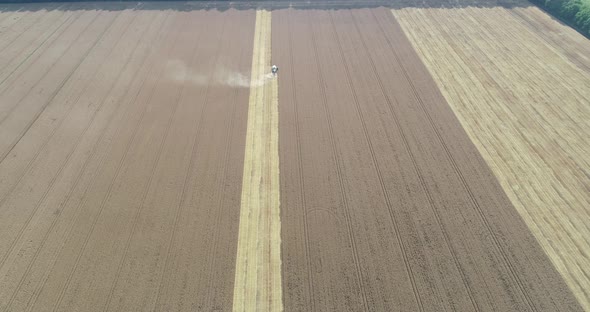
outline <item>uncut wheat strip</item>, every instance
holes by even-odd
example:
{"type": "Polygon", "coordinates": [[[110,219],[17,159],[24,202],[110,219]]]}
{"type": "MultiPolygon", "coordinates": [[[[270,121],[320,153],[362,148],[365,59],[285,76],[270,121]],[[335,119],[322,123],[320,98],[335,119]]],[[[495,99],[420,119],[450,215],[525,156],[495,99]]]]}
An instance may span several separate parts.
{"type": "MultiPolygon", "coordinates": [[[[520,213],[525,212],[523,215],[530,227],[531,216],[538,216],[538,210],[528,214],[525,207],[532,208],[537,207],[551,207],[551,203],[561,203],[555,207],[563,208],[571,205],[571,203],[564,204],[560,194],[556,194],[556,191],[552,188],[556,185],[549,185],[546,181],[555,181],[555,177],[549,177],[543,176],[538,179],[532,179],[531,189],[527,193],[523,201],[522,194],[518,189],[506,188],[506,186],[514,185],[529,186],[530,179],[527,181],[519,182],[514,178],[524,175],[525,177],[534,173],[533,178],[540,173],[546,173],[545,170],[536,170],[534,165],[528,165],[531,161],[519,160],[519,155],[531,156],[533,158],[541,156],[530,152],[530,148],[525,144],[518,144],[522,139],[518,134],[508,140],[503,140],[513,144],[516,149],[514,149],[507,153],[511,157],[507,161],[503,160],[489,162],[490,159],[498,159],[498,154],[502,154],[507,152],[500,148],[494,148],[498,153],[490,152],[489,146],[494,146],[493,144],[503,143],[498,138],[494,138],[493,133],[499,130],[496,128],[493,132],[495,125],[492,123],[482,131],[473,131],[470,127],[479,128],[488,121],[490,116],[481,115],[474,118],[465,118],[465,111],[469,109],[469,106],[477,107],[477,110],[481,110],[487,107],[496,108],[500,106],[512,104],[498,101],[484,102],[487,105],[482,105],[481,99],[470,99],[463,101],[466,93],[485,93],[489,90],[483,87],[477,88],[473,91],[460,93],[451,89],[452,83],[440,83],[447,81],[467,81],[472,82],[472,80],[468,80],[459,75],[456,77],[445,78],[445,69],[448,72],[453,72],[453,67],[457,67],[460,62],[454,64],[450,64],[440,61],[450,58],[443,53],[435,55],[433,58],[428,55],[434,53],[438,50],[442,50],[451,44],[447,42],[441,42],[437,43],[434,39],[443,36],[438,31],[439,27],[432,27],[427,29],[427,25],[432,24],[432,20],[439,16],[443,16],[445,14],[440,10],[433,14],[424,18],[419,22],[410,22],[412,25],[405,24],[408,33],[436,78],[438,83],[443,85],[441,89],[451,104],[456,106],[458,104],[465,107],[456,109],[463,124],[468,126],[467,130],[488,161],[496,174],[500,172],[499,177],[503,186],[508,192],[510,197],[516,205],[520,213]],[[511,173],[513,169],[519,170],[515,163],[526,167],[522,169],[530,169],[532,171],[524,170],[517,171],[512,177],[503,178],[503,173],[511,173]],[[426,37],[429,39],[421,42],[416,38],[426,37]],[[506,165],[502,168],[498,167],[503,163],[506,165]],[[424,31],[415,35],[413,32],[424,31]],[[526,204],[526,200],[530,201],[530,205],[526,204]],[[515,152],[520,150],[522,153],[515,152]],[[503,105],[496,105],[499,103],[503,105]]],[[[561,230],[567,228],[570,234],[577,235],[577,239],[583,239],[578,230],[570,227],[566,216],[566,221],[559,219],[560,224],[555,224],[555,215],[544,216],[544,215],[535,219],[533,223],[533,231],[538,238],[540,232],[545,233],[545,244],[543,246],[550,249],[557,248],[562,251],[565,249],[566,254],[579,251],[575,246],[566,246],[569,248],[564,248],[563,243],[558,246],[552,245],[550,238],[556,234],[563,234],[561,230]],[[554,231],[552,231],[556,225],[560,226],[554,231]],[[537,228],[537,223],[543,225],[537,228]]],[[[418,10],[412,12],[403,10],[410,13],[406,15],[400,11],[393,12],[398,15],[403,25],[405,21],[410,21],[417,15],[419,15],[418,10]]],[[[571,264],[577,260],[585,261],[584,257],[570,257],[566,255],[565,258],[568,263],[569,269],[580,269],[580,265],[571,267],[571,264]]],[[[563,258],[562,252],[554,252],[552,260],[563,258]]],[[[462,20],[451,14],[441,19],[448,22],[451,17],[457,20],[462,20]]],[[[456,42],[461,42],[459,36],[463,33],[459,31],[457,37],[449,40],[456,42]]],[[[507,122],[503,122],[501,131],[504,133],[511,128],[506,129],[507,122]]],[[[575,281],[569,280],[570,286],[574,284],[584,284],[584,281],[575,281]]],[[[567,273],[567,267],[557,265],[562,273],[567,273]]],[[[514,122],[510,115],[506,115],[504,120],[514,122]]],[[[563,191],[568,191],[568,189],[556,183],[558,187],[563,191]]],[[[541,160],[540,164],[543,169],[548,168],[541,160]]],[[[491,120],[497,122],[504,119],[491,118],[491,120]]],[[[579,208],[584,208],[583,203],[577,203],[579,208]]],[[[567,274],[575,279],[577,274],[567,274]]],[[[463,47],[462,50],[469,50],[471,47],[463,47]]],[[[563,236],[557,239],[563,242],[563,236]]],[[[583,280],[583,272],[577,272],[581,274],[583,280]]],[[[548,212],[553,213],[550,208],[548,212]]],[[[580,285],[573,288],[580,288],[580,285]]],[[[566,235],[565,240],[569,240],[566,235]]],[[[563,214],[559,215],[563,218],[563,214]]]]}

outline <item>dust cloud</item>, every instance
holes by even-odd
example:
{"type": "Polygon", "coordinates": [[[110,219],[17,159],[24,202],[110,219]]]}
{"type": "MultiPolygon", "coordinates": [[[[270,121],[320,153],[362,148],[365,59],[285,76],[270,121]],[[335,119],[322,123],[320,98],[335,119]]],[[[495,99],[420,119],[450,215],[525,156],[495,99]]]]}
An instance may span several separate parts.
{"type": "Polygon", "coordinates": [[[208,76],[200,73],[195,72],[190,68],[181,60],[168,60],[166,67],[166,78],[172,81],[181,83],[184,82],[188,82],[192,84],[201,86],[210,83],[216,85],[243,88],[248,88],[251,86],[261,86],[267,83],[271,79],[273,78],[273,73],[268,73],[263,75],[251,83],[251,79],[248,74],[247,74],[221,66],[216,68],[212,75],[208,76]]]}

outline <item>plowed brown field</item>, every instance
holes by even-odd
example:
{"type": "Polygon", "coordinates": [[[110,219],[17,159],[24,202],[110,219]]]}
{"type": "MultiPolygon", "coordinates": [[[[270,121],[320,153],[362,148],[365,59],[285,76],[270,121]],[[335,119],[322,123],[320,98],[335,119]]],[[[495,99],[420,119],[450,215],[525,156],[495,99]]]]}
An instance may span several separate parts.
{"type": "Polygon", "coordinates": [[[305,310],[351,310],[375,309],[379,311],[456,309],[461,310],[566,310],[579,308],[559,276],[512,205],[463,129],[395,20],[387,10],[303,11],[274,11],[274,60],[289,67],[280,74],[279,101],[280,105],[283,250],[283,270],[285,305],[305,310]]]}
{"type": "Polygon", "coordinates": [[[144,10],[104,4],[77,9],[78,4],[67,4],[65,10],[27,13],[40,17],[17,21],[25,29],[2,53],[2,80],[0,92],[0,157],[0,311],[84,311],[209,310],[231,306],[237,230],[248,97],[248,89],[233,87],[223,82],[234,72],[248,76],[251,62],[254,11],[216,11],[167,9],[156,4],[147,4],[144,10]],[[29,37],[35,23],[44,23],[29,37]]]}
{"type": "MultiPolygon", "coordinates": [[[[441,75],[433,74],[432,57],[414,46],[430,24],[400,25],[389,8],[343,1],[314,8],[312,4],[272,4],[264,10],[254,4],[194,2],[0,4],[0,311],[233,311],[578,311],[582,308],[539,238],[506,188],[503,177],[490,162],[463,116],[456,117],[441,75]],[[279,75],[268,74],[270,64],[280,65],[279,75]]],[[[569,51],[563,59],[581,67],[590,65],[578,37],[568,32],[568,45],[555,44],[559,38],[549,33],[542,38],[555,51],[569,51]]],[[[521,27],[559,28],[536,11],[522,19],[521,27]]],[[[567,77],[552,90],[570,90],[576,81],[567,77]]],[[[465,90],[469,97],[478,98],[480,90],[465,90]]],[[[572,130],[556,122],[555,132],[572,130]]],[[[524,72],[533,67],[527,63],[520,68],[524,72]]]]}

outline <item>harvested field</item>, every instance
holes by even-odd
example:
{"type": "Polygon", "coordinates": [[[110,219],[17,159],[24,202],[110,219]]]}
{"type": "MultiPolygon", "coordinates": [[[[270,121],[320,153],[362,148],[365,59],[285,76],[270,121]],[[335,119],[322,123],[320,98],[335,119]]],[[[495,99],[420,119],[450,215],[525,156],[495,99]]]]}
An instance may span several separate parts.
{"type": "Polygon", "coordinates": [[[468,8],[440,9],[402,9],[394,11],[437,82],[441,90],[500,182],[518,211],[585,308],[590,310],[590,171],[590,61],[590,41],[566,26],[558,24],[537,8],[468,8]]]}
{"type": "Polygon", "coordinates": [[[290,67],[280,75],[279,92],[280,116],[281,202],[283,237],[283,271],[285,306],[306,310],[326,310],[335,307],[338,311],[373,309],[381,311],[454,309],[461,310],[560,310],[579,309],[563,282],[508,199],[440,93],[390,12],[382,10],[325,11],[273,11],[273,60],[290,67]]]}
{"type": "MultiPolygon", "coordinates": [[[[27,31],[7,46],[12,51],[30,51],[3,55],[2,66],[15,71],[2,77],[1,94],[0,197],[0,311],[37,311],[158,310],[165,311],[231,309],[238,223],[249,88],[236,86],[242,76],[249,77],[255,11],[216,11],[167,9],[151,2],[142,8],[125,7],[121,4],[89,4],[83,8],[74,3],[61,10],[32,12],[43,20],[45,32],[29,36],[27,31]]],[[[19,23],[34,23],[24,17],[19,23]]]]}
{"type": "MultiPolygon", "coordinates": [[[[506,146],[533,160],[544,150],[536,145],[526,150],[515,135],[508,143],[490,135],[494,119],[528,121],[545,112],[552,124],[538,127],[552,134],[548,147],[567,150],[556,142],[557,135],[580,140],[570,154],[546,154],[552,161],[520,165],[513,173],[524,179],[552,164],[565,163],[563,179],[581,178],[570,165],[587,166],[583,133],[588,133],[585,107],[572,114],[576,101],[587,99],[579,80],[588,78],[584,40],[559,45],[560,36],[548,32],[531,48],[551,64],[542,72],[531,60],[496,64],[497,56],[485,63],[490,79],[508,76],[501,84],[515,99],[528,93],[527,85],[516,79],[553,73],[555,85],[533,84],[547,89],[540,95],[530,94],[530,103],[548,103],[560,97],[568,103],[535,111],[524,102],[508,116],[495,112],[478,128],[457,110],[455,93],[463,95],[462,106],[480,96],[481,89],[465,87],[467,82],[438,74],[433,65],[454,68],[455,54],[426,54],[423,37],[432,25],[415,18],[435,8],[414,9],[400,1],[394,13],[403,21],[403,28],[389,8],[345,1],[337,3],[268,5],[198,2],[0,4],[0,312],[25,311],[479,311],[581,311],[580,297],[546,245],[543,235],[553,230],[522,213],[544,199],[515,201],[517,188],[543,192],[548,185],[509,180],[495,157],[506,146]],[[269,73],[271,63],[281,66],[277,76],[269,73]],[[482,142],[490,142],[490,150],[481,150],[482,142]],[[478,130],[491,137],[483,141],[478,130]]],[[[514,55],[524,51],[516,42],[534,34],[533,28],[568,30],[521,5],[508,15],[493,5],[494,21],[482,20],[481,25],[501,28],[490,37],[510,34],[501,24],[518,18],[519,36],[506,38],[507,49],[514,55]]],[[[563,214],[576,224],[558,235],[585,234],[569,210],[561,209],[539,217],[553,226],[563,214]]],[[[435,47],[460,47],[446,31],[447,10],[432,20],[441,24],[435,47]]],[[[569,189],[568,196],[580,201],[589,194],[569,189]]],[[[481,109],[480,114],[506,106],[508,102],[492,102],[498,107],[481,109]]],[[[470,36],[481,47],[495,49],[470,36]]]]}

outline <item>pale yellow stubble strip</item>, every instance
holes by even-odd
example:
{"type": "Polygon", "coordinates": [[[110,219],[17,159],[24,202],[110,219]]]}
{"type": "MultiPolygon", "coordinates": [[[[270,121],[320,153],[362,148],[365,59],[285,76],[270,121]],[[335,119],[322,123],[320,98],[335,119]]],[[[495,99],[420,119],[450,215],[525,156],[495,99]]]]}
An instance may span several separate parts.
{"type": "Polygon", "coordinates": [[[271,11],[257,10],[256,16],[251,79],[242,188],[240,217],[233,304],[233,311],[282,311],[281,257],[279,171],[278,136],[278,77],[269,77],[271,62],[271,11]]]}

